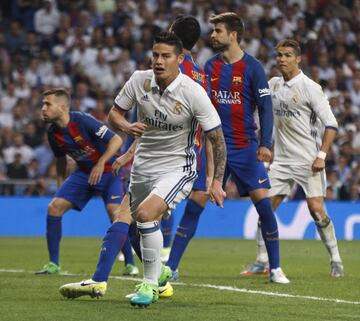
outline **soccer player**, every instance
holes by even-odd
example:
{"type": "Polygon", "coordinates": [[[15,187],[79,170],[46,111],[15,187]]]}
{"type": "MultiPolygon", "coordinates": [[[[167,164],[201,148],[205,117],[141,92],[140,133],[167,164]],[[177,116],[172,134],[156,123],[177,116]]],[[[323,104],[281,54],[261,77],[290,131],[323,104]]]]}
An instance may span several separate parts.
{"type": "Polygon", "coordinates": [[[264,71],[259,61],[243,51],[239,44],[243,35],[244,29],[243,22],[237,14],[228,12],[213,16],[209,21],[215,25],[211,36],[212,47],[220,52],[209,60],[204,67],[209,80],[212,101],[220,116],[227,149],[227,160],[224,183],[231,173],[240,195],[249,195],[258,213],[262,223],[262,233],[269,256],[270,270],[270,282],[285,284],[289,282],[280,266],[278,226],[268,196],[269,180],[263,162],[269,162],[271,154],[273,118],[270,92],[264,71]],[[255,107],[257,105],[260,123],[260,144],[257,140],[256,127],[253,116],[255,107]]]}
{"type": "MultiPolygon", "coordinates": [[[[207,177],[211,180],[213,173],[213,167],[211,153],[210,143],[206,142],[206,146],[202,146],[201,128],[199,127],[195,144],[195,149],[198,162],[197,167],[198,177],[194,183],[192,190],[186,205],[184,213],[179,223],[166,266],[172,270],[172,278],[178,279],[178,266],[185,250],[195,233],[200,217],[209,198],[207,191],[207,177]]],[[[175,33],[179,37],[183,44],[184,61],[180,65],[181,71],[198,83],[208,92],[208,87],[205,73],[194,62],[191,51],[199,38],[201,31],[199,22],[192,16],[179,16],[170,27],[170,31],[175,33]]]]}
{"type": "MultiPolygon", "coordinates": [[[[309,211],[315,222],[319,234],[330,255],[331,270],[330,275],[334,277],[344,277],[344,271],[338,248],[333,224],[326,212],[324,205],[324,198],[326,191],[325,159],[328,151],[337,133],[338,124],[331,110],[329,103],[320,86],[304,74],[299,67],[301,60],[301,53],[299,44],[293,39],[280,41],[277,46],[277,65],[283,77],[274,77],[269,81],[273,105],[275,146],[274,151],[274,160],[270,167],[269,175],[272,186],[270,192],[273,211],[277,208],[285,197],[290,194],[292,188],[295,183],[299,184],[304,190],[309,211]]],[[[267,253],[261,235],[257,232],[257,241],[258,249],[256,262],[242,274],[254,274],[262,272],[267,263],[267,253]]]]}
{"type": "MultiPolygon", "coordinates": [[[[131,305],[146,306],[156,301],[158,297],[158,281],[161,270],[160,258],[162,245],[162,235],[158,225],[162,215],[174,209],[176,205],[190,193],[196,175],[196,160],[193,146],[198,123],[202,126],[207,138],[211,141],[214,161],[214,176],[210,190],[211,199],[222,208],[225,194],[222,188],[222,182],[226,159],[226,150],[220,120],[205,90],[188,77],[179,72],[179,66],[184,60],[182,44],[178,37],[172,33],[165,32],[156,36],[154,41],[152,70],[140,71],[135,72],[117,96],[109,115],[112,123],[125,132],[140,137],[131,172],[129,191],[131,212],[134,216],[140,235],[141,253],[145,278],[131,299],[131,305]],[[138,108],[140,121],[132,124],[128,123],[123,115],[136,104],[138,108]]],[[[93,277],[81,288],[81,283],[66,285],[59,289],[65,297],[76,297],[82,295],[82,288],[89,293],[90,284],[93,291],[105,292],[108,275],[112,265],[121,247],[120,240],[127,236],[129,224],[124,218],[120,218],[112,226],[120,226],[119,230],[110,228],[104,240],[97,269],[93,277]]],[[[115,163],[114,170],[118,169],[115,163]]]]}
{"type": "Polygon", "coordinates": [[[105,204],[109,216],[112,222],[116,210],[122,198],[122,185],[120,176],[112,176],[112,163],[115,159],[114,155],[117,153],[122,144],[122,139],[116,135],[103,124],[86,113],[70,112],[70,95],[64,88],[54,88],[43,93],[42,117],[43,121],[50,124],[48,131],[48,139],[56,158],[57,182],[60,187],[48,207],[46,234],[50,262],[35,274],[56,274],[60,272],[59,255],[59,250],[62,233],[62,217],[68,210],[73,209],[81,211],[93,195],[97,193],[101,195],[105,204]],[[78,168],[66,180],[67,154],[77,163],[78,168]]]}

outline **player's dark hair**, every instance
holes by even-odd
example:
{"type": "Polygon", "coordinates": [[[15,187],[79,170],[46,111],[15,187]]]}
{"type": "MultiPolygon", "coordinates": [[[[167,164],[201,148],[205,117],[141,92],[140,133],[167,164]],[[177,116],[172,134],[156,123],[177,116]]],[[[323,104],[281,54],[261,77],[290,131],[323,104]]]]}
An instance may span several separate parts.
{"type": "Polygon", "coordinates": [[[183,50],[183,45],[179,37],[174,34],[176,33],[170,32],[162,32],[158,34],[157,34],[154,39],[154,44],[163,43],[172,46],[174,46],[176,54],[178,55],[182,54],[183,50]]]}
{"type": "Polygon", "coordinates": [[[237,32],[237,39],[238,43],[240,43],[242,39],[244,32],[244,24],[242,20],[236,13],[232,12],[225,12],[211,17],[209,21],[213,24],[222,23],[224,24],[227,31],[229,32],[233,32],[233,31],[237,32]]]}
{"type": "Polygon", "coordinates": [[[183,47],[188,50],[192,50],[192,49],[200,37],[201,31],[200,25],[196,18],[192,16],[188,15],[183,15],[176,18],[171,27],[171,31],[175,33],[179,37],[183,44],[183,47]]]}
{"type": "Polygon", "coordinates": [[[53,88],[48,90],[47,89],[44,93],[43,91],[43,96],[46,96],[53,95],[56,97],[62,97],[66,99],[68,107],[70,104],[70,93],[64,88],[53,88]]]}
{"type": "Polygon", "coordinates": [[[301,49],[299,44],[296,40],[290,39],[286,39],[281,41],[276,45],[276,49],[278,49],[280,47],[288,47],[293,48],[294,52],[296,56],[301,56],[301,49]]]}

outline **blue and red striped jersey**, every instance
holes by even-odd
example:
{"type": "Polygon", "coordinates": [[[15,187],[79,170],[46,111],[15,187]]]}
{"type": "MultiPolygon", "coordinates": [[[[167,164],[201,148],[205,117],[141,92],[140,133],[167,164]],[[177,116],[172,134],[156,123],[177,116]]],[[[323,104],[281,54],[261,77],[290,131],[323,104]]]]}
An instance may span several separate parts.
{"type": "Polygon", "coordinates": [[[271,97],[269,87],[264,70],[260,62],[253,57],[245,53],[242,59],[232,64],[225,64],[220,53],[209,59],[205,66],[205,71],[208,78],[212,102],[216,108],[220,116],[222,123],[222,127],[227,147],[231,149],[246,148],[251,140],[257,140],[256,132],[257,128],[254,119],[254,112],[257,106],[258,110],[261,130],[260,135],[260,145],[270,149],[272,144],[272,140],[273,118],[271,97]]]}
{"type": "Polygon", "coordinates": [[[180,64],[180,69],[182,73],[188,76],[193,80],[201,85],[206,91],[209,95],[208,85],[205,72],[199,67],[196,65],[191,54],[192,53],[185,53],[184,56],[184,60],[182,64],[180,64]]]}
{"type": "MultiPolygon", "coordinates": [[[[98,161],[107,148],[107,144],[115,134],[107,126],[100,122],[90,115],[82,112],[70,112],[70,120],[66,128],[61,128],[53,124],[50,125],[48,131],[48,136],[49,142],[55,156],[58,157],[63,157],[67,155],[74,159],[77,164],[79,169],[85,172],[91,172],[92,168],[98,161]]],[[[115,159],[113,156],[105,165],[104,172],[111,172],[111,166],[115,159]]]]}
{"type": "MultiPolygon", "coordinates": [[[[199,67],[195,63],[191,54],[192,53],[184,53],[184,61],[180,65],[180,69],[182,73],[188,76],[193,80],[202,86],[210,97],[210,94],[205,72],[199,67]]],[[[197,132],[195,142],[196,147],[195,151],[197,156],[197,168],[199,169],[201,165],[200,162],[201,162],[200,153],[202,147],[201,144],[201,133],[202,131],[199,125],[197,132]]]]}

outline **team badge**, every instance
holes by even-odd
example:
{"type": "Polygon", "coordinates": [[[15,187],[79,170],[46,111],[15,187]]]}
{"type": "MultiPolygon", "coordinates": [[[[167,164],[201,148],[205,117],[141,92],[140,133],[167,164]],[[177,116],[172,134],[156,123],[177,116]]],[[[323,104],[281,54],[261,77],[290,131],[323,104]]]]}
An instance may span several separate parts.
{"type": "Polygon", "coordinates": [[[173,111],[175,114],[180,115],[182,111],[183,108],[180,102],[178,101],[177,101],[173,109],[173,111]]]}
{"type": "Polygon", "coordinates": [[[298,104],[300,100],[297,94],[295,94],[291,99],[292,102],[296,104],[298,104]]]}
{"type": "Polygon", "coordinates": [[[232,80],[232,83],[235,85],[239,85],[242,81],[242,77],[240,76],[234,76],[232,80]]]}
{"type": "Polygon", "coordinates": [[[82,136],[76,136],[74,139],[74,140],[77,144],[81,145],[85,142],[84,141],[82,136]]]}
{"type": "Polygon", "coordinates": [[[276,83],[273,90],[274,92],[278,91],[279,87],[280,87],[279,83],[276,83]]]}
{"type": "Polygon", "coordinates": [[[150,79],[146,79],[144,82],[144,83],[143,87],[146,92],[150,92],[151,88],[151,81],[150,79]]]}

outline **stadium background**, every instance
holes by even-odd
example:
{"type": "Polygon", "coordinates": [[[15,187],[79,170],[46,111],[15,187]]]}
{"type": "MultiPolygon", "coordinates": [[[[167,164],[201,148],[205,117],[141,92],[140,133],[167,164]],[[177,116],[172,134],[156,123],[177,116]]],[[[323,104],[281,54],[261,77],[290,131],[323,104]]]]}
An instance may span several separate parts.
{"type": "MultiPolygon", "coordinates": [[[[160,30],[168,28],[169,23],[179,14],[193,14],[201,23],[202,37],[194,51],[195,60],[201,67],[213,53],[209,45],[208,34],[212,27],[207,21],[211,14],[230,10],[239,13],[247,24],[242,47],[261,61],[269,78],[278,74],[275,65],[275,44],[285,37],[292,37],[299,41],[303,50],[302,67],[304,72],[323,86],[340,127],[339,133],[326,161],[328,177],[327,208],[334,221],[339,239],[360,238],[359,182],[360,178],[359,154],[360,150],[360,1],[325,1],[306,0],[253,1],[158,1],[154,0],[132,1],[93,0],[85,1],[56,0],[46,1],[13,0],[0,2],[0,182],[1,206],[0,235],[44,235],[47,202],[56,189],[54,160],[45,136],[45,127],[40,118],[41,98],[42,91],[55,86],[67,87],[73,94],[72,109],[89,112],[99,119],[104,120],[116,94],[135,69],[148,69],[153,35],[160,30]],[[19,219],[20,214],[25,223],[20,227],[12,223],[19,219]]],[[[239,200],[233,185],[230,181],[226,188],[230,199],[222,212],[210,207],[201,224],[197,236],[224,237],[251,237],[252,227],[247,227],[247,213],[252,211],[248,202],[239,200]],[[218,231],[211,231],[207,220],[218,223],[218,231]],[[231,227],[235,225],[240,227],[235,231],[231,227]]],[[[105,228],[101,228],[101,233],[93,231],[86,223],[90,221],[99,226],[98,221],[108,225],[99,200],[93,200],[82,214],[66,214],[64,230],[65,235],[102,235],[105,228]]],[[[295,189],[291,199],[299,201],[283,205],[278,212],[278,220],[288,229],[299,221],[308,220],[308,214],[301,201],[304,197],[301,189],[295,189]]],[[[294,231],[294,238],[316,238],[315,229],[310,224],[302,236],[294,231]]]]}

